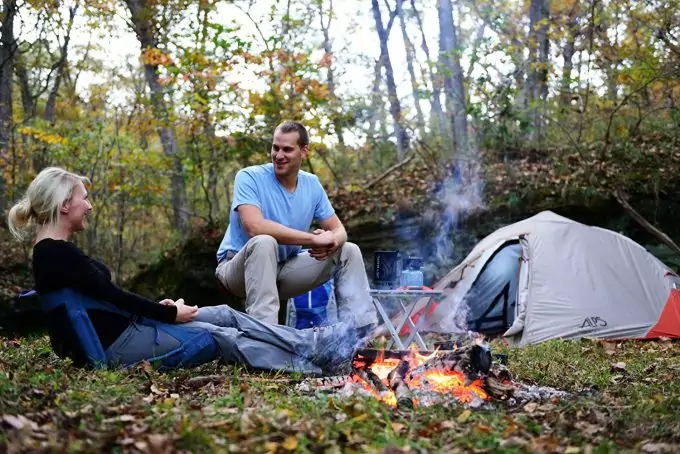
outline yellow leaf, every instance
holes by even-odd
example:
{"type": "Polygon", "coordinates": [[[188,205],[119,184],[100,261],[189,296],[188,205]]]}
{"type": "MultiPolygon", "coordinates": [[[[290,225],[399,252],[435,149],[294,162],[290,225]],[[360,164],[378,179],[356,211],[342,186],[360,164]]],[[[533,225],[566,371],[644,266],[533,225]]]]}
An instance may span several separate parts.
{"type": "Polygon", "coordinates": [[[266,442],[265,444],[266,452],[270,454],[275,454],[277,451],[279,446],[277,443],[273,442],[266,442]]]}
{"type": "Polygon", "coordinates": [[[298,441],[297,437],[290,435],[292,436],[288,436],[282,445],[284,449],[291,451],[292,451],[296,449],[298,445],[298,441]]]}
{"type": "Polygon", "coordinates": [[[468,420],[471,415],[471,411],[469,409],[465,409],[459,416],[458,415],[457,422],[462,423],[468,420]]]}

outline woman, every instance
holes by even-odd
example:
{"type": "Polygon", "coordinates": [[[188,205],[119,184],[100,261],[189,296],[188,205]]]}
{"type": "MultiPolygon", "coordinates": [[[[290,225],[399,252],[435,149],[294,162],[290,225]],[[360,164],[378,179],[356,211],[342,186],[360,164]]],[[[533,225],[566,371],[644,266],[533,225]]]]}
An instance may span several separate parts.
{"type": "MultiPolygon", "coordinates": [[[[199,308],[185,304],[183,299],[156,302],[122,289],[111,282],[111,273],[104,264],[89,257],[69,240],[73,233],[84,230],[92,208],[85,185],[88,179],[55,166],[45,169],[31,182],[23,199],[10,209],[7,223],[13,235],[21,240],[29,224],[37,224],[37,232],[33,249],[33,269],[37,293],[44,294],[69,288],[96,300],[108,302],[116,307],[118,313],[88,308],[88,315],[106,355],[107,363],[129,365],[145,359],[162,355],[177,347],[177,340],[153,326],[159,322],[167,324],[181,324],[182,329],[204,329],[210,332],[218,348],[220,358],[227,363],[240,363],[256,369],[294,371],[313,374],[326,373],[350,357],[358,342],[355,330],[343,324],[318,329],[298,330],[284,326],[266,324],[225,305],[199,308]],[[138,321],[150,319],[154,322],[145,324],[138,321]]],[[[53,348],[58,355],[71,357],[77,365],[84,361],[64,305],[51,312],[48,320],[50,337],[53,348]]]]}

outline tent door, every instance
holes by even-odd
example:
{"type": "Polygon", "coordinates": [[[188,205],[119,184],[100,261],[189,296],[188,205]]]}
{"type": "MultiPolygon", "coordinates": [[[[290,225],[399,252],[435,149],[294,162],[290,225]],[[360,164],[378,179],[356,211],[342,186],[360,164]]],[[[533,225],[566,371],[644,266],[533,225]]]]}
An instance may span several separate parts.
{"type": "Polygon", "coordinates": [[[505,240],[494,249],[492,254],[488,255],[468,292],[468,328],[477,332],[489,334],[500,334],[506,331],[513,322],[516,314],[515,308],[516,304],[518,283],[518,275],[522,253],[519,238],[505,240]]]}
{"type": "Polygon", "coordinates": [[[515,315],[513,323],[505,333],[503,333],[503,337],[511,343],[515,343],[519,342],[525,324],[527,304],[530,289],[531,271],[532,264],[530,258],[530,254],[528,241],[523,234],[519,239],[522,250],[520,261],[517,291],[517,299],[515,309],[515,315]]]}

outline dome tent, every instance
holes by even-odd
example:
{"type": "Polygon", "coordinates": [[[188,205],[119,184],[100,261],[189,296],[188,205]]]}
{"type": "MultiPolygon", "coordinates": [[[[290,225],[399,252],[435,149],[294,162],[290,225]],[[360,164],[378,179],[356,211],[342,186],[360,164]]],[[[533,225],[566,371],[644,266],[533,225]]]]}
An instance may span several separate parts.
{"type": "MultiPolygon", "coordinates": [[[[527,345],[555,338],[635,338],[680,337],[680,279],[672,270],[634,241],[613,231],[585,225],[545,210],[532,217],[499,229],[480,241],[467,257],[433,287],[444,291],[444,297],[428,321],[425,331],[450,332],[461,329],[461,316],[474,331],[479,317],[502,313],[503,306],[512,312],[507,318],[507,329],[498,333],[512,344],[527,345]],[[516,263],[506,254],[503,265],[495,266],[493,262],[504,255],[499,252],[513,243],[517,245],[516,263]],[[505,288],[504,282],[508,283],[508,299],[498,298],[499,290],[505,288]],[[487,280],[492,290],[485,292],[484,284],[487,280]],[[494,272],[501,277],[494,280],[494,272]]],[[[486,332],[482,323],[478,331],[486,332]]]]}

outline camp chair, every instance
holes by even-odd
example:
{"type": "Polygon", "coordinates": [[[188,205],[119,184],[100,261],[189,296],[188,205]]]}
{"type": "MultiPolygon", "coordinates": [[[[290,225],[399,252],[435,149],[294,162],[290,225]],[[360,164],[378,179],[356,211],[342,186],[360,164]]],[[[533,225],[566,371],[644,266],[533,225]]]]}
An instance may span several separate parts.
{"type": "MultiPolygon", "coordinates": [[[[61,290],[39,295],[43,312],[47,316],[59,307],[64,306],[80,350],[77,354],[84,359],[84,365],[99,369],[114,366],[130,367],[135,364],[110,364],[89,317],[86,309],[97,309],[132,317],[137,323],[154,326],[158,330],[162,331],[176,339],[179,343],[179,347],[162,355],[149,357],[143,360],[158,364],[160,370],[169,370],[194,366],[205,363],[217,358],[217,346],[210,332],[204,329],[189,327],[158,322],[153,320],[135,317],[111,304],[88,297],[72,289],[66,288],[61,290]]],[[[33,290],[21,294],[19,299],[37,296],[37,292],[33,290]]]]}

